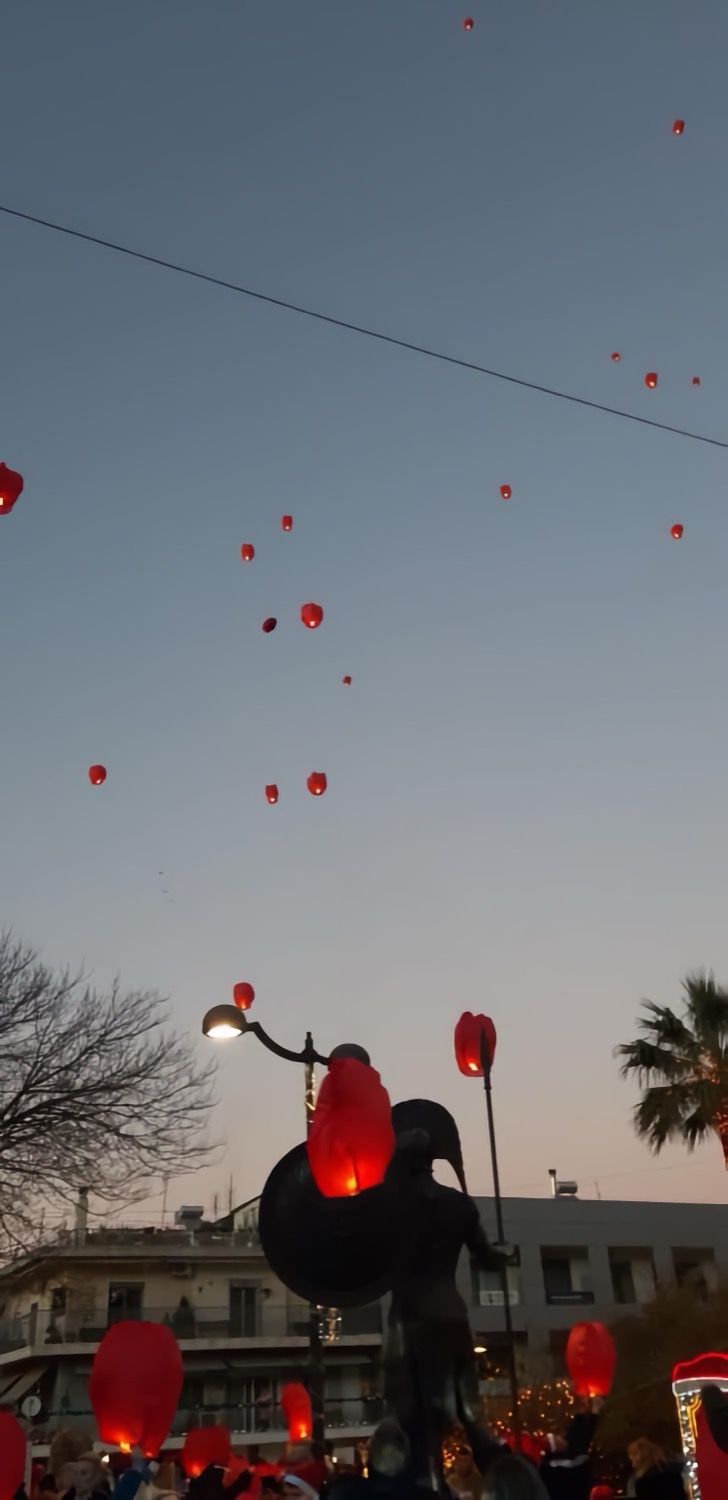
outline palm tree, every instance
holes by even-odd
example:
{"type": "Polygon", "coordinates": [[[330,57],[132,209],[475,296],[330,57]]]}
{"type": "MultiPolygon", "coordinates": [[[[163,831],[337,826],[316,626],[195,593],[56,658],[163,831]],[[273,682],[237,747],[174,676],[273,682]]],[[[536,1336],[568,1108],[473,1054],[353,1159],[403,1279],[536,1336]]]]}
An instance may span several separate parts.
{"type": "Polygon", "coordinates": [[[643,1007],[648,1014],[637,1021],[641,1036],[635,1041],[617,1046],[615,1055],[624,1058],[621,1068],[623,1078],[636,1073],[643,1096],[634,1111],[635,1132],[658,1154],[666,1141],[681,1139],[690,1151],[713,1131],[719,1137],[728,1169],[728,991],[716,985],[713,975],[703,972],[687,977],[683,983],[684,999],[682,1018],[669,1009],[645,1000],[643,1007]]]}

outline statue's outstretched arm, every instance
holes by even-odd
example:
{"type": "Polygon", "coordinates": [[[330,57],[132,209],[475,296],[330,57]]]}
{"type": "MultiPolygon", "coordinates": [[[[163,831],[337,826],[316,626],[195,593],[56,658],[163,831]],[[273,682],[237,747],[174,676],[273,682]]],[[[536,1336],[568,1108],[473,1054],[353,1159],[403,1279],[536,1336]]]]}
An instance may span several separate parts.
{"type": "Polygon", "coordinates": [[[466,1246],[474,1260],[484,1269],[499,1270],[513,1260],[515,1252],[513,1245],[491,1243],[488,1239],[479,1216],[476,1204],[472,1201],[472,1216],[466,1246]]]}

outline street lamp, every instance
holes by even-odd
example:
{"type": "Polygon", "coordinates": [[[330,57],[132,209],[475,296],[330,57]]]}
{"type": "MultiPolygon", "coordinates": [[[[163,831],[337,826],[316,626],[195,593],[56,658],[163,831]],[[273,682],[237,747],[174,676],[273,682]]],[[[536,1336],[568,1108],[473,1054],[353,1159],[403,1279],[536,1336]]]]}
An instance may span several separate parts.
{"type": "MultiPolygon", "coordinates": [[[[327,1058],[316,1051],[311,1033],[307,1031],[303,1050],[296,1052],[282,1046],[270,1037],[259,1022],[251,1022],[241,1010],[230,1004],[221,1004],[211,1008],[203,1018],[202,1031],[205,1036],[216,1041],[226,1041],[251,1032],[270,1051],[278,1057],[304,1065],[304,1095],[307,1135],[310,1128],[315,1107],[315,1065],[327,1066],[332,1059],[344,1057],[353,1058],[369,1066],[371,1060],[365,1049],[354,1043],[338,1045],[327,1058]]],[[[312,1411],[312,1437],[315,1442],[323,1443],[325,1430],[324,1413],[324,1376],[321,1331],[322,1316],[326,1318],[327,1327],[336,1332],[338,1321],[335,1309],[323,1309],[312,1303],[309,1310],[309,1374],[312,1411]]]]}

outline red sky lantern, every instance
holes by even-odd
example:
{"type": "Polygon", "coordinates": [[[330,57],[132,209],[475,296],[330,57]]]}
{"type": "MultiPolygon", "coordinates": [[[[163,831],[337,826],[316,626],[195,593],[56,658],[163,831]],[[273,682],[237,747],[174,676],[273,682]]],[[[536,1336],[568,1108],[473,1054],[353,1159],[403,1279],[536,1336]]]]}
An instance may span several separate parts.
{"type": "Polygon", "coordinates": [[[600,1485],[592,1487],[590,1494],[590,1500],[614,1500],[614,1491],[610,1485],[600,1485]]]}
{"type": "Polygon", "coordinates": [[[670,534],[673,539],[682,539],[684,528],[681,523],[676,523],[671,526],[670,534]]]}
{"type": "Polygon", "coordinates": [[[88,776],[91,784],[95,786],[103,784],[107,777],[107,772],[105,767],[100,764],[94,764],[89,767],[88,772],[88,776]]]}
{"type": "Polygon", "coordinates": [[[352,1058],[333,1058],[319,1092],[306,1144],[310,1169],[319,1191],[329,1198],[351,1196],[382,1181],[394,1148],[394,1135],[389,1097],[381,1082],[378,1072],[369,1065],[352,1058]]]}
{"type": "Polygon", "coordinates": [[[244,1011],[250,1008],[255,998],[255,992],[253,986],[246,982],[234,984],[233,995],[234,1004],[240,1009],[244,1011]]]}
{"type": "Polygon", "coordinates": [[[463,29],[467,32],[471,31],[474,27],[474,19],[471,17],[465,17],[462,23],[463,29]]]}
{"type": "Polygon", "coordinates": [[[656,372],[648,372],[645,376],[644,380],[645,386],[651,389],[656,388],[658,381],[658,376],[656,372]]]}
{"type": "Polygon", "coordinates": [[[611,360],[616,363],[620,362],[621,356],[618,351],[614,351],[611,355],[611,360]]]}
{"type": "Polygon", "coordinates": [[[484,1074],[481,1055],[481,1038],[485,1039],[487,1057],[492,1067],[496,1046],[496,1032],[494,1024],[490,1018],[482,1014],[475,1015],[466,1011],[460,1018],[455,1028],[454,1041],[456,1062],[461,1073],[467,1076],[483,1078],[484,1074]]]}
{"type": "Polygon", "coordinates": [[[614,1343],[606,1327],[598,1322],[583,1322],[571,1327],[565,1350],[565,1360],[575,1395],[593,1397],[606,1396],[609,1392],[613,1377],[616,1358],[614,1343]]]}
{"type": "Polygon", "coordinates": [[[679,136],[684,133],[685,125],[685,120],[677,119],[673,122],[672,131],[673,135],[679,136]]]}
{"type": "Polygon", "coordinates": [[[268,803],[272,805],[277,803],[279,798],[279,792],[277,784],[268,784],[265,788],[265,796],[268,803]]]}
{"type": "Polygon", "coordinates": [[[250,543],[243,543],[241,547],[241,556],[243,561],[248,562],[254,558],[255,554],[254,546],[250,543]]]}
{"type": "Polygon", "coordinates": [[[168,1437],[182,1388],[183,1374],[182,1356],[170,1327],[145,1321],[123,1321],[108,1327],[97,1349],[88,1382],[88,1389],[101,1443],[117,1445],[126,1452],[138,1445],[145,1455],[155,1457],[168,1437]]]}
{"type": "Polygon", "coordinates": [[[342,685],[352,685],[352,678],[349,674],[342,677],[342,685]]]}
{"type": "Polygon", "coordinates": [[[8,468],[4,463],[0,463],[0,514],[9,514],[23,490],[24,485],[22,477],[19,473],[8,468]]]}
{"type": "Polygon", "coordinates": [[[312,1432],[312,1411],[310,1395],[304,1385],[298,1382],[289,1382],[282,1387],[280,1395],[280,1406],[287,1424],[289,1442],[298,1442],[310,1440],[312,1432]]]}
{"type": "Polygon", "coordinates": [[[324,614],[322,607],[315,603],[306,603],[301,607],[300,616],[303,624],[310,629],[315,629],[321,624],[324,614]]]}
{"type": "Polygon", "coordinates": [[[263,621],[261,629],[265,633],[270,633],[276,629],[277,621],[276,617],[268,617],[263,621]]]}
{"type": "Polygon", "coordinates": [[[512,490],[510,484],[504,484],[500,486],[500,494],[503,499],[507,500],[511,498],[512,494],[512,490]]]}
{"type": "Polygon", "coordinates": [[[231,1454],[231,1443],[228,1429],[220,1423],[188,1430],[186,1434],[181,1456],[183,1469],[188,1478],[198,1478],[210,1464],[227,1469],[231,1454]]]}
{"type": "Polygon", "coordinates": [[[312,772],[307,779],[307,787],[312,796],[320,796],[327,790],[327,777],[325,773],[321,772],[312,772]]]}
{"type": "Polygon", "coordinates": [[[698,387],[702,384],[699,376],[693,376],[691,382],[693,387],[698,387]]]}
{"type": "Polygon", "coordinates": [[[293,519],[291,515],[283,515],[281,519],[281,527],[284,532],[288,532],[292,531],[293,519]]]}
{"type": "Polygon", "coordinates": [[[0,1500],[12,1500],[16,1493],[23,1483],[25,1475],[26,1455],[26,1437],[16,1417],[10,1411],[4,1410],[0,1412],[0,1500]]]}

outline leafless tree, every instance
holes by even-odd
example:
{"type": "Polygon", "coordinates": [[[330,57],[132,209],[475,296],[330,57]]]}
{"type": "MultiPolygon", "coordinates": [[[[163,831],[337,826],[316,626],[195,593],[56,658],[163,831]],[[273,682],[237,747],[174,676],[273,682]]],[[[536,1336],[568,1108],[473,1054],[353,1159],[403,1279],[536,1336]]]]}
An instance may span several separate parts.
{"type": "Polygon", "coordinates": [[[41,1214],[68,1205],[82,1187],[101,1203],[119,1205],[148,1195],[152,1179],[190,1172],[202,1165],[212,1151],[204,1135],[211,1107],[214,1065],[199,1066],[190,1041],[168,1027],[169,1015],[165,1002],[154,992],[122,992],[117,983],[104,995],[67,970],[56,974],[41,962],[37,953],[7,933],[0,935],[0,1252],[37,1240],[41,1214]]]}

